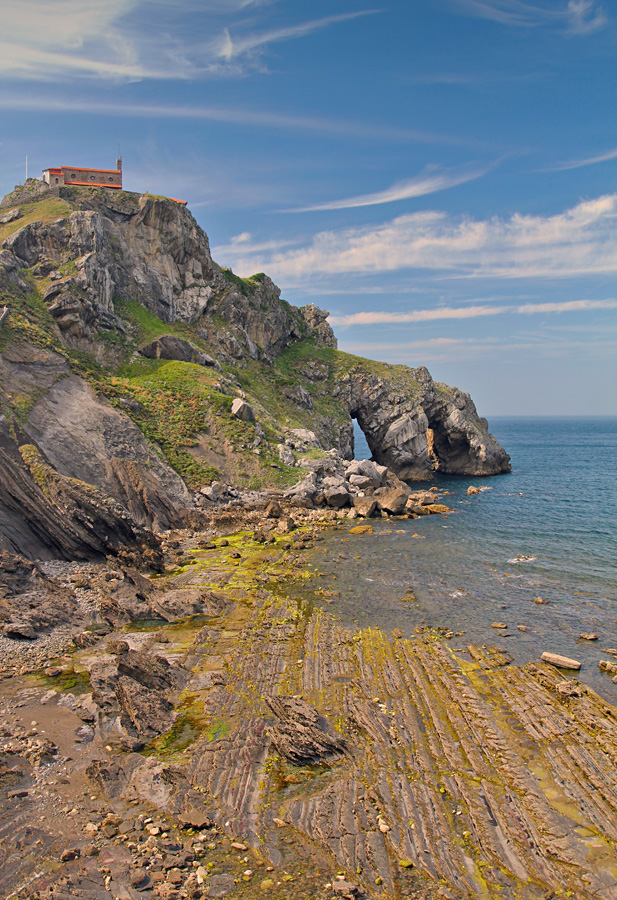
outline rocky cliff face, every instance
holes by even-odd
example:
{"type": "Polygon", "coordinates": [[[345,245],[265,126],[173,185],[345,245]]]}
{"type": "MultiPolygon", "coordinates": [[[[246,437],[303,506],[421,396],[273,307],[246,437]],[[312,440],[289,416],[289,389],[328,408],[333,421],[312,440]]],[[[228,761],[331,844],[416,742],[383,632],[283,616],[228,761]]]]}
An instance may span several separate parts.
{"type": "Polygon", "coordinates": [[[346,375],[335,389],[338,397],[343,400],[351,416],[357,419],[376,461],[391,468],[404,480],[418,480],[428,477],[435,468],[447,474],[470,475],[490,475],[510,470],[509,457],[488,430],[488,421],[479,418],[470,394],[434,382],[426,367],[410,369],[407,384],[402,386],[396,375],[391,379],[358,371],[346,375]]]}
{"type": "MultiPolygon", "coordinates": [[[[334,450],[344,459],[353,457],[352,417],[359,420],[375,459],[408,480],[425,477],[437,467],[450,474],[485,475],[509,471],[509,458],[491,435],[468,394],[433,382],[426,369],[384,365],[340,354],[326,312],[312,305],[297,309],[281,299],[278,287],[263,273],[244,280],[213,262],[207,237],[186,208],[168,199],[93,189],[63,188],[38,196],[31,190],[13,193],[18,202],[0,215],[0,293],[11,310],[0,331],[0,399],[18,482],[35,477],[19,459],[19,446],[32,445],[56,476],[91,486],[124,509],[136,528],[164,529],[191,517],[197,495],[191,492],[218,477],[234,483],[288,486],[306,473],[302,454],[334,450]],[[238,416],[233,401],[251,414],[238,416]]],[[[5,545],[33,555],[32,515],[22,530],[0,525],[5,545]]],[[[4,496],[14,513],[20,501],[4,496]]]]}

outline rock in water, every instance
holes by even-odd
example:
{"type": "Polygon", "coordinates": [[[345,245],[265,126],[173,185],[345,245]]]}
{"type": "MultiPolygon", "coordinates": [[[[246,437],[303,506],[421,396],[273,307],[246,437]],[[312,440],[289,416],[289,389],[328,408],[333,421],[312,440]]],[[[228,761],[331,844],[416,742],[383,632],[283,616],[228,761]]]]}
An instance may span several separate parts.
{"type": "Polygon", "coordinates": [[[544,652],[541,657],[542,660],[557,667],[575,670],[579,670],[581,667],[581,662],[570,658],[549,652],[544,652]]]}

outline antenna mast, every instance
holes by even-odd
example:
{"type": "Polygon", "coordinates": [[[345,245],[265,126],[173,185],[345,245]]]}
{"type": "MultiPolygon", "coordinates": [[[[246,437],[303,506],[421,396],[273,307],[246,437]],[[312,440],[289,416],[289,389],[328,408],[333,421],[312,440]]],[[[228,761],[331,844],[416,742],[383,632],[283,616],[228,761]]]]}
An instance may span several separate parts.
{"type": "Polygon", "coordinates": [[[26,153],[25,162],[25,179],[27,183],[28,177],[28,157],[26,153]]]}

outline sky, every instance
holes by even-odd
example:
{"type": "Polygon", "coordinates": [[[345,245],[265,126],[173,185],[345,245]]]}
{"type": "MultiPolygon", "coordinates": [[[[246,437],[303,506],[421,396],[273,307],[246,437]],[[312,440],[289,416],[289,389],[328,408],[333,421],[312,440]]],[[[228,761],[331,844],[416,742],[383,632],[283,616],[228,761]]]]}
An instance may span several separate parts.
{"type": "Polygon", "coordinates": [[[386,0],[116,0],[4,0],[0,36],[0,194],[24,182],[26,154],[29,176],[58,165],[113,168],[120,144],[125,189],[183,198],[208,235],[215,260],[243,277],[265,270],[281,288],[283,297],[296,305],[312,302],[328,310],[342,350],[390,362],[427,366],[434,378],[470,391],[481,415],[617,415],[617,6],[607,0],[386,0]]]}

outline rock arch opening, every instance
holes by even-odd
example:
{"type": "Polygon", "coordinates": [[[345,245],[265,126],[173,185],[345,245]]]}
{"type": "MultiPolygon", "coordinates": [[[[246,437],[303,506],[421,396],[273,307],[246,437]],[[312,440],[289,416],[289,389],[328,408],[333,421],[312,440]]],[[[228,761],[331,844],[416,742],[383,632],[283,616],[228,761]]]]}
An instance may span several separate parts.
{"type": "Polygon", "coordinates": [[[352,415],[353,438],[352,457],[359,460],[366,459],[370,459],[374,456],[368,441],[367,437],[361,425],[356,417],[352,415]]]}

